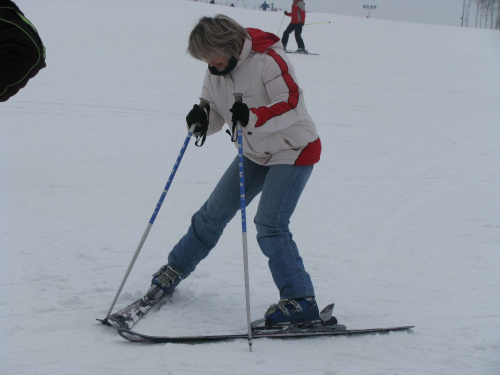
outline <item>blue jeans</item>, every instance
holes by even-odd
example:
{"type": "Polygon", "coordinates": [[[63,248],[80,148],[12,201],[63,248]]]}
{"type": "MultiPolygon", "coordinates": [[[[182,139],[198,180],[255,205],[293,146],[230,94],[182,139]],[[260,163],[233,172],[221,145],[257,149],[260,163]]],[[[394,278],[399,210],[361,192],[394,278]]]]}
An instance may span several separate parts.
{"type": "MultiPolygon", "coordinates": [[[[297,298],[315,295],[310,276],[306,271],[289,228],[290,217],[294,211],[300,196],[313,170],[313,166],[275,165],[261,166],[244,157],[244,171],[246,202],[247,206],[261,191],[262,193],[254,221],[257,229],[257,240],[262,251],[269,260],[269,267],[274,281],[280,292],[280,298],[297,298]]],[[[168,258],[168,264],[178,269],[187,277],[216,245],[227,223],[233,218],[240,208],[238,156],[236,157],[227,170],[204,205],[194,214],[188,231],[174,247],[168,258]]]]}

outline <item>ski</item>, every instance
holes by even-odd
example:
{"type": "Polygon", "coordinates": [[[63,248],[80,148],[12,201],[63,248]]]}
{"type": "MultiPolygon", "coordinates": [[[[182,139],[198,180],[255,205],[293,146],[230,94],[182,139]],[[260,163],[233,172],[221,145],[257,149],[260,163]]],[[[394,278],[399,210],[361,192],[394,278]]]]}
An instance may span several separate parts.
{"type": "Polygon", "coordinates": [[[117,312],[104,319],[96,319],[106,325],[117,328],[130,329],[148,312],[155,306],[165,299],[166,295],[161,292],[158,287],[158,290],[155,294],[150,291],[141,298],[117,312]],[[156,297],[151,298],[151,294],[156,297]]]}
{"type": "Polygon", "coordinates": [[[285,51],[286,53],[291,54],[308,55],[319,55],[319,53],[306,52],[308,53],[293,51],[285,51]]]}
{"type": "MultiPolygon", "coordinates": [[[[269,338],[292,339],[323,336],[339,336],[369,334],[385,333],[393,331],[405,331],[413,328],[415,326],[409,326],[382,328],[347,330],[345,326],[338,323],[336,318],[332,315],[334,306],[333,303],[326,306],[320,313],[320,320],[310,322],[272,326],[267,326],[264,319],[257,320],[252,323],[252,338],[269,338]]],[[[200,343],[226,341],[231,340],[248,338],[248,333],[240,334],[215,335],[197,336],[154,336],[142,334],[120,326],[118,330],[119,335],[129,341],[147,343],[189,343],[193,344],[200,343]]]]}
{"type": "MultiPolygon", "coordinates": [[[[291,339],[336,336],[346,336],[387,333],[395,331],[406,331],[411,330],[415,326],[402,326],[400,327],[377,328],[346,330],[336,330],[310,331],[306,330],[290,332],[285,331],[279,332],[252,332],[252,339],[266,338],[271,339],[291,339]]],[[[241,339],[248,339],[248,334],[207,335],[203,336],[155,336],[147,335],[125,329],[119,328],[118,332],[120,336],[129,341],[143,343],[174,343],[179,344],[186,343],[190,344],[207,343],[226,341],[241,339]]]]}

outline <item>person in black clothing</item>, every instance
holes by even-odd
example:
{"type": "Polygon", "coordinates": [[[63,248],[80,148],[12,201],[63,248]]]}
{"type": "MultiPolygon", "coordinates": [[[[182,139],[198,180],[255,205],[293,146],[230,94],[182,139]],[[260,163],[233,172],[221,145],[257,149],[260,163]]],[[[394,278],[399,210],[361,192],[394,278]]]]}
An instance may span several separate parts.
{"type": "Polygon", "coordinates": [[[24,15],[15,3],[9,0],[0,0],[0,102],[5,102],[27,84],[27,82],[46,66],[45,59],[45,48],[40,38],[36,29],[24,15]]]}
{"type": "Polygon", "coordinates": [[[264,10],[262,11],[267,11],[268,8],[270,8],[270,5],[265,2],[267,1],[264,1],[259,8],[260,9],[264,10]]]}

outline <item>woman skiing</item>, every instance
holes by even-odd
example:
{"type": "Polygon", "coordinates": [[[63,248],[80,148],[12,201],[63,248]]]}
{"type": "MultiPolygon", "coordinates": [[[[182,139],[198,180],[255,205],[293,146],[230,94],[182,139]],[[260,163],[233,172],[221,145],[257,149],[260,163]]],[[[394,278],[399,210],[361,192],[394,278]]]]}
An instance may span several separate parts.
{"type": "MultiPolygon", "coordinates": [[[[200,96],[209,104],[203,108],[196,104],[186,117],[188,127],[198,123],[194,134],[201,139],[220,131],[225,124],[230,125],[238,121],[243,125],[243,140],[246,201],[247,205],[261,192],[260,200],[254,221],[257,229],[257,241],[268,262],[273,279],[279,291],[280,300],[266,311],[265,318],[268,325],[319,320],[319,314],[312,282],[289,229],[290,219],[315,165],[320,160],[321,144],[315,125],[306,108],[302,91],[298,85],[294,70],[278,37],[257,29],[246,29],[233,20],[223,15],[203,17],[190,33],[188,51],[193,57],[209,64],[200,96]],[[233,93],[243,93],[243,102],[235,102],[233,93]]],[[[168,263],[153,275],[152,285],[148,293],[153,299],[160,294],[170,294],[183,278],[188,277],[216,245],[227,223],[235,216],[240,207],[238,156],[232,162],[201,209],[194,214],[187,232],[174,247],[168,257],[168,263]]]]}

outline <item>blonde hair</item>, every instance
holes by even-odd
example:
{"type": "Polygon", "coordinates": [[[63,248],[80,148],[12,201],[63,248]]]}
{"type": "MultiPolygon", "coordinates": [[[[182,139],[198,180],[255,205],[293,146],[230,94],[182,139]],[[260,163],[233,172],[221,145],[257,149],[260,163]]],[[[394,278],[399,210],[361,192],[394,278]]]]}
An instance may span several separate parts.
{"type": "Polygon", "coordinates": [[[233,57],[238,58],[245,39],[250,37],[245,28],[232,19],[222,14],[219,14],[214,17],[202,17],[192,31],[189,38],[189,42],[187,50],[191,56],[199,60],[208,61],[223,56],[229,59],[233,57]]]}

